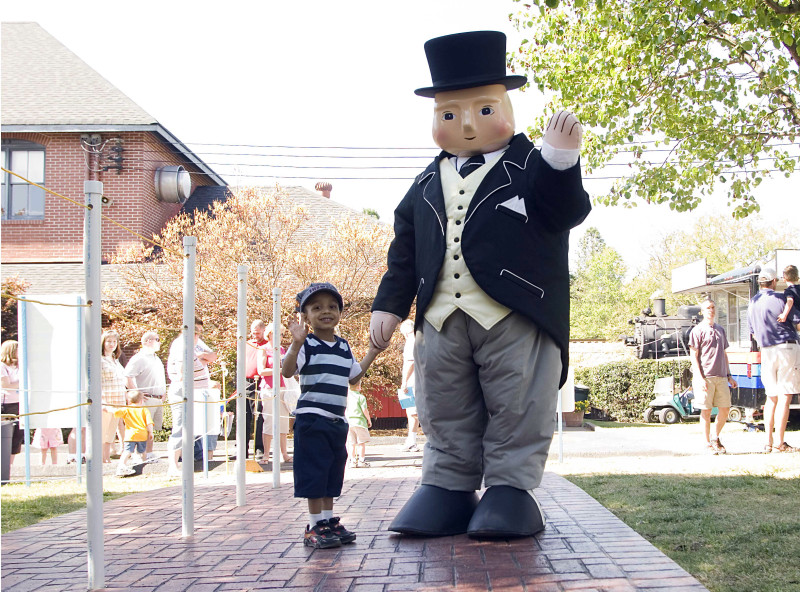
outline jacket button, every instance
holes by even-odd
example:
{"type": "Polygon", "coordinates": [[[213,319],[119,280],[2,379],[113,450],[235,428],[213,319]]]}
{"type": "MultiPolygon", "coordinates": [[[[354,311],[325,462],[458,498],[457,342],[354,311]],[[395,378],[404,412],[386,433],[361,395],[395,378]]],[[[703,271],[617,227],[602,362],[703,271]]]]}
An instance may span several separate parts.
{"type": "Polygon", "coordinates": [[[461,223],[461,220],[458,220],[454,223],[457,225],[461,225],[462,221],[461,223]]]}
{"type": "Polygon", "coordinates": [[[459,273],[455,273],[457,274],[454,274],[454,278],[457,279],[461,278],[459,273]]]}
{"type": "Polygon", "coordinates": [[[461,242],[460,241],[459,237],[455,237],[454,242],[459,243],[457,242],[461,242]]]}
{"type": "Polygon", "coordinates": [[[463,189],[459,191],[459,194],[463,195],[464,193],[465,195],[465,191],[463,189]]]}
{"type": "Polygon", "coordinates": [[[456,298],[460,298],[461,297],[461,293],[456,293],[455,296],[456,298]]]}
{"type": "Polygon", "coordinates": [[[459,258],[459,254],[458,256],[457,254],[453,256],[454,260],[459,260],[460,256],[459,258]]]}
{"type": "Polygon", "coordinates": [[[463,206],[461,205],[460,205],[456,208],[459,210],[463,210],[463,206]]]}

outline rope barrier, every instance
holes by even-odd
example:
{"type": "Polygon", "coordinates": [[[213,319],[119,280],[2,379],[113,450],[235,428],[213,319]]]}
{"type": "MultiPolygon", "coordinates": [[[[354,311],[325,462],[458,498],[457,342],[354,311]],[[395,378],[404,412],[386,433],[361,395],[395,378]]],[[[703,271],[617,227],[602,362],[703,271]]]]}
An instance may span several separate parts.
{"type": "Polygon", "coordinates": [[[0,294],[3,297],[12,299],[21,302],[32,303],[36,304],[52,306],[73,307],[91,307],[91,304],[76,304],[54,303],[49,303],[15,296],[7,292],[3,292],[0,294]]]}

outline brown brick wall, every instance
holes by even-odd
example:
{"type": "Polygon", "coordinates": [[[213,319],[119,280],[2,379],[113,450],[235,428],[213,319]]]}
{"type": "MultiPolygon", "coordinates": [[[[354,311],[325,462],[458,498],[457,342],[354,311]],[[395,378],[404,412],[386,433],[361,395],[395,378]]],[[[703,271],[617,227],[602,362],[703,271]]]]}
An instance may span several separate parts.
{"type": "MultiPolygon", "coordinates": [[[[103,214],[147,238],[160,231],[168,220],[180,210],[180,204],[161,203],[155,196],[154,178],[155,170],[163,166],[182,164],[192,175],[192,191],[196,186],[213,184],[208,177],[186,162],[174,147],[167,145],[150,132],[101,133],[103,141],[117,137],[122,139],[124,163],[121,174],[114,170],[94,173],[94,178],[104,183],[104,195],[112,201],[103,207],[103,214]]],[[[35,221],[2,221],[2,262],[50,262],[82,260],[84,208],[48,193],[45,200],[45,219],[35,221]]],[[[90,178],[85,155],[80,143],[80,133],[8,133],[3,137],[28,140],[45,146],[45,186],[82,204],[84,200],[83,187],[84,180],[90,178]]],[[[105,259],[123,248],[144,243],[141,239],[104,219],[102,227],[102,247],[105,259]]],[[[116,142],[108,141],[96,168],[113,164],[106,157],[116,155],[110,149],[116,142]]]]}

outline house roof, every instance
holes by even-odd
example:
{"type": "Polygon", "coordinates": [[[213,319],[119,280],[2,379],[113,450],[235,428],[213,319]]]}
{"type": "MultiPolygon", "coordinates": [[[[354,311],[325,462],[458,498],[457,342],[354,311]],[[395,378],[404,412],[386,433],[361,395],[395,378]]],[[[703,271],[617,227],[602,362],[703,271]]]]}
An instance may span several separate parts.
{"type": "MultiPolygon", "coordinates": [[[[374,220],[379,223],[375,218],[345,205],[302,186],[290,186],[277,188],[273,186],[256,188],[271,194],[279,190],[294,204],[302,207],[308,212],[311,219],[308,224],[303,224],[296,234],[298,240],[319,240],[325,238],[331,227],[331,220],[343,216],[374,220]]],[[[198,187],[183,206],[183,211],[189,213],[201,211],[210,211],[212,202],[227,199],[230,193],[227,188],[213,187],[198,187]]]]}
{"type": "Polygon", "coordinates": [[[1,86],[2,112],[2,132],[105,132],[142,131],[151,132],[158,135],[219,185],[225,185],[224,180],[148,113],[52,36],[36,22],[11,22],[2,24],[1,86]]]}
{"type": "Polygon", "coordinates": [[[130,124],[147,125],[157,123],[156,119],[99,74],[35,22],[2,23],[2,125],[93,124],[130,124]]]}

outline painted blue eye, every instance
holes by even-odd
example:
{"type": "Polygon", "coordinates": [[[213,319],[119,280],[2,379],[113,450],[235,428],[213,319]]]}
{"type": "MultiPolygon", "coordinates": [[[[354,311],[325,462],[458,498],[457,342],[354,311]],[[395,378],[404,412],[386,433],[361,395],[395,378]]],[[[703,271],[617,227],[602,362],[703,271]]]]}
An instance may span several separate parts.
{"type": "Polygon", "coordinates": [[[447,112],[442,115],[443,120],[447,121],[454,120],[454,114],[451,112],[447,112]]]}
{"type": "Polygon", "coordinates": [[[494,113],[494,111],[491,107],[485,106],[480,110],[481,115],[490,115],[494,113]]]}

